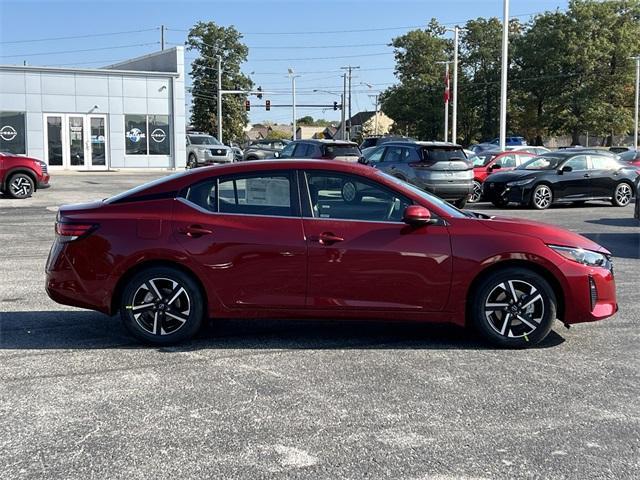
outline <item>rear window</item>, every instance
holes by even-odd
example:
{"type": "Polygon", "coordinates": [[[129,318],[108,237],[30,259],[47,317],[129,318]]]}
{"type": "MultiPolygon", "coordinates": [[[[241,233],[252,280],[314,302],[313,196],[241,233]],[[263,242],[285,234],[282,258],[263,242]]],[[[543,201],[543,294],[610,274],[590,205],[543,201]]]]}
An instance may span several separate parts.
{"type": "Polygon", "coordinates": [[[463,150],[459,147],[433,147],[424,147],[421,149],[423,161],[427,161],[431,163],[434,163],[442,161],[450,161],[461,160],[466,162],[467,158],[463,150]]]}
{"type": "Polygon", "coordinates": [[[330,144],[323,147],[323,156],[331,158],[341,157],[346,156],[354,156],[358,157],[361,156],[361,152],[357,145],[346,145],[330,144]]]}
{"type": "Polygon", "coordinates": [[[143,191],[162,184],[173,180],[189,174],[194,172],[188,170],[184,170],[146,183],[135,187],[131,189],[111,197],[104,199],[104,202],[109,204],[112,203],[117,203],[130,196],[135,195],[143,191]]]}

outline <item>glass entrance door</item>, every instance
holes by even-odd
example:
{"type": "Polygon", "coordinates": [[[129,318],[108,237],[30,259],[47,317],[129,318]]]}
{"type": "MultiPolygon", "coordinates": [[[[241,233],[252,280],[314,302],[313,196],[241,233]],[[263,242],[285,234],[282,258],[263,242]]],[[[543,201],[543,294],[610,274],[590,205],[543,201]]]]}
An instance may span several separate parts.
{"type": "Polygon", "coordinates": [[[108,167],[107,148],[106,115],[90,114],[45,114],[45,161],[53,168],[75,169],[79,170],[86,169],[104,169],[108,167]]]}

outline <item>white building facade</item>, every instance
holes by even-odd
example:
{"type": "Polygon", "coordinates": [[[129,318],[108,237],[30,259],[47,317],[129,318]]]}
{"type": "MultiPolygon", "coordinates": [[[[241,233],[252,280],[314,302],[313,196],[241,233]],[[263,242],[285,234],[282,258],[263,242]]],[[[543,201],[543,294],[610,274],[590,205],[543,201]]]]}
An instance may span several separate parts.
{"type": "Polygon", "coordinates": [[[0,66],[0,151],[33,157],[43,160],[53,169],[98,170],[136,168],[181,168],[185,166],[185,72],[183,47],[176,47],[102,68],[88,69],[27,66],[0,66]]]}

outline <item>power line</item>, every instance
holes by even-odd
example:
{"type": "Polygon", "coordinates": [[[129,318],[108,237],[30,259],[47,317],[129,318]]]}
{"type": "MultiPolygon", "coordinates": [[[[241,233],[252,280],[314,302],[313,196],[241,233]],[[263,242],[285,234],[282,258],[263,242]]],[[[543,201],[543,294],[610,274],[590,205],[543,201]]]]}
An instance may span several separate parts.
{"type": "Polygon", "coordinates": [[[9,41],[4,41],[0,42],[0,44],[14,44],[31,43],[47,41],[52,41],[74,39],[84,38],[99,37],[128,34],[146,32],[155,31],[159,30],[159,27],[155,27],[153,28],[136,30],[102,33],[89,34],[69,36],[55,37],[44,38],[34,39],[28,39],[9,41]]]}
{"type": "Polygon", "coordinates": [[[153,45],[157,45],[161,42],[155,42],[136,44],[123,45],[107,47],[102,47],[86,49],[72,50],[65,51],[43,52],[24,54],[2,55],[0,58],[9,58],[37,56],[53,55],[84,52],[95,51],[108,50],[128,48],[149,46],[153,45]]]}

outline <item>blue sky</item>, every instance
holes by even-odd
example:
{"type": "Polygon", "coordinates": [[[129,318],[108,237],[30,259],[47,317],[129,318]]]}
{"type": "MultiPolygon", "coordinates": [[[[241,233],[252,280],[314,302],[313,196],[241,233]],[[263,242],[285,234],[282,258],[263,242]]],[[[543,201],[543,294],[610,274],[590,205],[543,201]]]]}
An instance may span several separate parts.
{"type": "MultiPolygon", "coordinates": [[[[33,65],[60,65],[93,68],[159,50],[159,24],[167,26],[165,41],[170,45],[183,43],[189,27],[198,21],[213,21],[222,25],[233,25],[245,35],[244,40],[250,49],[249,58],[243,69],[263,90],[273,92],[269,97],[273,103],[290,103],[290,82],[286,77],[288,66],[303,75],[297,80],[298,103],[330,104],[339,98],[329,93],[314,93],[313,88],[340,92],[342,87],[340,67],[350,64],[360,66],[354,77],[353,111],[373,110],[373,95],[395,83],[392,49],[387,45],[393,37],[426,24],[432,16],[445,24],[455,25],[477,17],[502,17],[502,0],[460,0],[438,1],[365,0],[283,1],[276,0],[190,1],[62,1],[0,0],[0,64],[22,64],[23,60],[33,65]],[[29,42],[33,40],[96,34],[104,35],[78,38],[29,42]],[[72,51],[93,49],[85,52],[72,51]]],[[[567,0],[511,0],[511,14],[526,22],[533,14],[567,7],[567,0]]],[[[291,122],[291,111],[283,108],[267,112],[257,107],[258,100],[252,99],[251,121],[291,122]]],[[[317,108],[300,109],[297,116],[309,115],[338,120],[339,112],[317,108]]],[[[187,52],[187,60],[195,54],[187,52]]]]}

